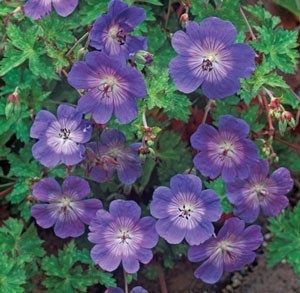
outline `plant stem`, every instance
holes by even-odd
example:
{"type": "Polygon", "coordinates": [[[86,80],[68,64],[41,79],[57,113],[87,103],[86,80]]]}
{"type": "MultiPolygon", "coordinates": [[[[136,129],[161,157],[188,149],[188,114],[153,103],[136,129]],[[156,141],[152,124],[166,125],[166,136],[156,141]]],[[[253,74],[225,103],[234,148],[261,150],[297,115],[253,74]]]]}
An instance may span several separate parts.
{"type": "Polygon", "coordinates": [[[275,140],[284,144],[292,148],[298,152],[300,152],[300,147],[296,145],[281,139],[282,138],[280,138],[276,136],[274,136],[274,140],[275,140]]]}
{"type": "Polygon", "coordinates": [[[168,3],[168,7],[167,14],[165,22],[165,29],[167,27],[170,15],[171,6],[172,2],[172,0],[169,0],[168,3]]]}
{"type": "Polygon", "coordinates": [[[165,280],[163,274],[160,263],[158,261],[157,264],[157,269],[159,277],[159,279],[161,287],[161,292],[164,293],[168,293],[168,292],[165,280]]]}
{"type": "Polygon", "coordinates": [[[82,42],[85,38],[89,36],[89,32],[85,33],[79,40],[77,40],[70,50],[65,54],[66,57],[70,55],[74,50],[78,44],[82,42]]]}
{"type": "Polygon", "coordinates": [[[290,87],[289,89],[290,91],[296,99],[300,102],[300,98],[290,87]]]}
{"type": "Polygon", "coordinates": [[[275,130],[273,126],[272,120],[272,116],[271,118],[268,106],[268,103],[265,95],[262,95],[262,98],[263,104],[265,108],[268,119],[269,129],[269,133],[271,133],[271,137],[273,135],[275,130]]]}
{"type": "Polygon", "coordinates": [[[250,25],[244,12],[241,6],[240,11],[240,12],[247,26],[252,39],[254,42],[256,39],[256,38],[250,25]]]}
{"type": "Polygon", "coordinates": [[[203,124],[206,122],[207,117],[212,105],[213,105],[214,102],[215,101],[210,99],[205,107],[205,110],[202,122],[200,123],[203,124]]]}
{"type": "Polygon", "coordinates": [[[146,109],[143,113],[142,117],[143,125],[145,129],[148,129],[149,127],[147,123],[146,114],[146,109]]]}
{"type": "Polygon", "coordinates": [[[124,268],[123,269],[124,282],[124,286],[125,292],[126,293],[130,292],[128,290],[127,275],[127,274],[124,268]]]}

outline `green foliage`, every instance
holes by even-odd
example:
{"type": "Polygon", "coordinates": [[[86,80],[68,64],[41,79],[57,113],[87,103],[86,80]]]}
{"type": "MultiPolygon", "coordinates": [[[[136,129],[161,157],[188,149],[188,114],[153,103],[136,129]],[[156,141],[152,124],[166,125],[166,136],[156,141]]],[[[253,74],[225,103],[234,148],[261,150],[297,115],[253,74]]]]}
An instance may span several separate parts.
{"type": "Polygon", "coordinates": [[[298,45],[297,40],[298,35],[297,31],[291,31],[285,30],[281,27],[277,26],[280,21],[279,17],[273,17],[265,10],[259,6],[247,6],[246,9],[254,15],[259,21],[262,25],[254,25],[254,29],[258,32],[258,40],[251,43],[254,48],[260,52],[264,54],[264,62],[267,70],[278,69],[285,73],[293,73],[295,70],[298,62],[299,54],[297,50],[298,45]]]}
{"type": "Polygon", "coordinates": [[[0,256],[0,286],[1,292],[6,292],[17,293],[24,292],[24,288],[22,286],[26,281],[25,276],[25,272],[24,263],[20,264],[15,261],[15,259],[5,254],[1,253],[0,256]]]}
{"type": "Polygon", "coordinates": [[[233,210],[232,206],[228,200],[226,196],[226,187],[225,183],[220,176],[219,178],[213,181],[209,182],[205,182],[205,186],[209,189],[213,189],[220,198],[222,207],[223,213],[228,214],[233,210]]]}
{"type": "Polygon", "coordinates": [[[150,110],[156,107],[161,108],[167,113],[169,118],[173,118],[178,120],[187,121],[190,113],[189,108],[191,104],[190,100],[184,95],[177,93],[174,84],[170,82],[170,79],[167,68],[162,72],[157,68],[151,67],[151,75],[148,79],[147,82],[148,96],[146,101],[150,110]]]}
{"type": "Polygon", "coordinates": [[[188,150],[186,144],[182,140],[179,133],[168,131],[166,131],[159,135],[157,146],[157,156],[159,160],[158,165],[157,171],[159,179],[162,185],[168,185],[171,177],[184,172],[193,166],[192,163],[192,158],[191,154],[188,150]]]}
{"type": "Polygon", "coordinates": [[[257,132],[261,130],[265,127],[265,123],[260,123],[256,120],[258,120],[259,107],[260,109],[259,105],[252,105],[246,110],[248,111],[243,111],[241,115],[241,118],[249,124],[251,130],[255,132],[257,132]]]}
{"type": "Polygon", "coordinates": [[[240,13],[240,7],[241,5],[239,0],[234,1],[230,0],[220,0],[214,1],[215,7],[212,1],[202,0],[198,1],[192,1],[191,11],[193,15],[197,16],[196,21],[199,22],[205,18],[212,16],[215,16],[227,20],[231,22],[240,29],[246,26],[245,25],[243,19],[240,13]]]}
{"type": "Polygon", "coordinates": [[[268,65],[264,62],[257,66],[255,71],[250,78],[241,80],[242,85],[242,89],[238,92],[247,104],[249,104],[252,98],[256,96],[262,88],[266,86],[282,88],[288,88],[288,86],[285,82],[280,75],[278,75],[275,71],[270,69],[268,65]]]}
{"type": "Polygon", "coordinates": [[[81,251],[76,249],[74,241],[65,246],[63,250],[59,251],[58,257],[53,256],[47,257],[42,260],[42,268],[45,272],[46,278],[43,282],[43,285],[51,292],[86,292],[88,286],[98,283],[107,286],[116,286],[115,281],[108,272],[107,274],[94,266],[87,250],[85,249],[81,251]],[[88,265],[88,269],[87,267],[82,264],[88,265]]]}
{"type": "Polygon", "coordinates": [[[17,259],[18,263],[30,263],[43,256],[44,256],[45,252],[41,245],[43,242],[38,236],[34,224],[31,224],[28,228],[24,227],[24,223],[20,220],[10,218],[4,222],[4,225],[0,229],[0,248],[1,254],[5,253],[9,253],[9,255],[17,259]]]}
{"type": "Polygon", "coordinates": [[[267,228],[273,233],[274,237],[271,242],[268,246],[267,258],[269,267],[271,267],[278,263],[284,259],[293,266],[295,272],[300,276],[300,257],[299,253],[300,247],[300,228],[299,224],[300,220],[300,203],[291,211],[285,211],[280,215],[275,218],[270,218],[270,224],[267,228]]]}

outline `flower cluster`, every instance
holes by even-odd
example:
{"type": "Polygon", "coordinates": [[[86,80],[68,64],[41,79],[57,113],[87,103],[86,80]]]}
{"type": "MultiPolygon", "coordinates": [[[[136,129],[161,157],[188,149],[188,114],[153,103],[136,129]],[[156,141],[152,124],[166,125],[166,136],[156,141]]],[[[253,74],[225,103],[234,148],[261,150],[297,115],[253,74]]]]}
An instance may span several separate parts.
{"type": "MultiPolygon", "coordinates": [[[[191,137],[191,146],[200,152],[194,158],[194,166],[208,180],[214,180],[220,176],[225,181],[228,199],[234,206],[234,216],[226,221],[217,233],[213,222],[219,221],[221,226],[222,207],[219,196],[211,189],[202,190],[202,181],[198,176],[189,174],[177,174],[170,179],[170,187],[160,186],[155,189],[150,206],[151,216],[141,217],[141,209],[135,201],[118,199],[110,202],[109,211],[104,210],[100,199],[83,199],[90,194],[89,184],[83,179],[69,175],[60,186],[54,178],[44,178],[33,186],[33,196],[37,203],[32,206],[31,213],[38,225],[45,229],[54,226],[54,233],[60,238],[77,237],[85,232],[85,224],[89,226],[88,240],[95,245],[91,251],[91,259],[105,271],[113,272],[122,264],[125,272],[132,274],[137,272],[141,264],[147,264],[154,258],[151,249],[155,247],[160,236],[171,244],[178,244],[184,241],[189,245],[188,258],[191,262],[203,262],[195,272],[195,277],[211,284],[217,282],[225,271],[230,272],[241,269],[255,260],[255,251],[261,244],[263,240],[259,225],[245,227],[245,223],[252,223],[258,218],[260,208],[265,216],[276,216],[288,205],[287,194],[294,184],[288,169],[279,168],[268,177],[269,163],[258,157],[258,148],[249,137],[250,127],[244,120],[228,115],[222,115],[216,127],[202,123],[191,137]]],[[[68,81],[81,95],[76,108],[61,104],[57,110],[57,117],[45,110],[40,111],[36,116],[29,135],[37,140],[32,149],[33,157],[46,167],[51,168],[61,164],[66,165],[68,174],[76,164],[86,167],[85,174],[98,183],[110,181],[116,171],[120,181],[127,185],[133,184],[143,173],[139,153],[142,143],[126,144],[126,136],[118,129],[108,129],[106,125],[114,115],[121,124],[131,123],[138,115],[138,99],[147,97],[147,90],[143,75],[135,67],[127,65],[138,59],[145,64],[151,63],[153,56],[146,51],[147,43],[145,37],[132,35],[136,26],[145,19],[146,15],[143,9],[128,5],[120,0],[113,0],[109,3],[107,14],[99,16],[92,27],[89,38],[95,51],[86,54],[84,61],[76,61],[68,75],[68,81]],[[93,129],[104,129],[99,138],[99,133],[92,136],[93,129]]],[[[190,93],[202,86],[202,92],[209,98],[221,99],[236,93],[241,87],[239,79],[248,77],[255,71],[254,52],[248,45],[234,43],[237,32],[232,23],[211,16],[199,24],[187,20],[186,31],[177,31],[172,38],[173,48],[180,54],[169,63],[169,70],[177,88],[184,93],[190,93]]],[[[41,1],[29,0],[24,7],[27,16],[37,19],[50,12],[52,4],[60,15],[66,16],[74,10],[79,1],[47,0],[41,1]]],[[[141,287],[134,287],[131,292],[148,292],[141,287]]],[[[118,288],[108,288],[106,292],[124,292],[118,288]]],[[[145,132],[149,128],[143,119],[145,132]]]]}

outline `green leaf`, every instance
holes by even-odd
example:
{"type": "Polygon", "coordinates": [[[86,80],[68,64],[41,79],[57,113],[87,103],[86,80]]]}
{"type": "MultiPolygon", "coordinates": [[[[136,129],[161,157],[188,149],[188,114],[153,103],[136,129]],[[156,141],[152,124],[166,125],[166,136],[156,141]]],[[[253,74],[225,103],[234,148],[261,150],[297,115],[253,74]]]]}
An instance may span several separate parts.
{"type": "Polygon", "coordinates": [[[156,68],[151,68],[151,74],[148,78],[147,83],[148,93],[148,97],[146,101],[149,109],[153,109],[155,107],[162,108],[166,114],[167,113],[169,118],[173,118],[178,120],[187,121],[190,114],[189,107],[191,104],[190,100],[186,96],[177,93],[174,84],[170,82],[168,71],[166,69],[162,72],[156,68]]]}
{"type": "Polygon", "coordinates": [[[16,293],[24,292],[24,288],[21,286],[26,283],[25,271],[24,264],[16,263],[14,259],[5,254],[1,253],[0,256],[0,286],[1,292],[5,292],[16,293]]]}
{"type": "Polygon", "coordinates": [[[263,129],[265,125],[265,123],[261,123],[257,122],[259,109],[259,105],[252,105],[248,107],[247,111],[243,111],[241,115],[241,118],[246,121],[249,125],[251,130],[255,132],[257,132],[263,129]]]}
{"type": "Polygon", "coordinates": [[[299,224],[300,220],[300,204],[298,204],[293,211],[283,211],[280,215],[275,218],[270,218],[269,220],[270,224],[267,228],[273,233],[274,237],[271,242],[268,246],[267,258],[268,262],[268,266],[271,267],[285,259],[287,260],[287,262],[293,266],[295,272],[300,276],[300,257],[299,253],[300,247],[300,228],[299,224]]]}
{"type": "Polygon", "coordinates": [[[86,292],[88,286],[100,283],[106,286],[116,286],[115,280],[110,276],[112,274],[106,273],[99,269],[96,269],[91,259],[87,250],[80,251],[76,249],[74,241],[65,246],[63,250],[59,251],[58,257],[53,256],[47,257],[42,260],[42,268],[45,272],[47,278],[43,281],[43,285],[52,292],[86,292]],[[82,264],[88,264],[88,266],[82,266],[82,264]]]}
{"type": "Polygon", "coordinates": [[[9,218],[0,229],[0,250],[3,254],[9,252],[11,256],[15,258],[18,263],[30,263],[38,258],[44,257],[45,252],[41,245],[44,242],[39,238],[36,229],[33,223],[25,230],[24,223],[20,220],[9,218]]]}
{"type": "Polygon", "coordinates": [[[157,148],[157,155],[159,159],[157,171],[160,182],[163,185],[168,185],[171,177],[177,174],[184,173],[188,169],[192,167],[192,159],[191,152],[187,149],[187,145],[182,141],[180,134],[170,131],[166,131],[159,135],[158,139],[157,148]]]}
{"type": "Polygon", "coordinates": [[[291,31],[285,30],[281,27],[274,27],[279,23],[279,18],[273,17],[261,7],[257,6],[252,7],[248,6],[246,9],[250,12],[257,17],[261,24],[262,25],[255,25],[254,27],[258,33],[257,40],[250,43],[254,48],[260,52],[264,53],[264,61],[265,65],[269,71],[273,69],[278,69],[285,73],[294,73],[295,70],[298,63],[299,54],[297,49],[298,45],[297,41],[298,33],[297,31],[291,31]]]}
{"type": "Polygon", "coordinates": [[[220,198],[223,213],[228,214],[232,212],[233,208],[226,196],[226,187],[225,183],[220,176],[219,178],[211,182],[206,182],[204,183],[207,188],[210,189],[214,190],[216,193],[220,198]]]}

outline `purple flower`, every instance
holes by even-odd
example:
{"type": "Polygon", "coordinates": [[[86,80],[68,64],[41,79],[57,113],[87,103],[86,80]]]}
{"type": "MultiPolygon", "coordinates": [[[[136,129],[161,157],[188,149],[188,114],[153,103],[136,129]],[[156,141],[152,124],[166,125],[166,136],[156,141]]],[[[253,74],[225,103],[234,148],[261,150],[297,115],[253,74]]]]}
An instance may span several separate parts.
{"type": "Polygon", "coordinates": [[[101,141],[98,143],[92,143],[88,144],[87,154],[88,168],[91,178],[98,182],[105,182],[111,178],[115,169],[117,170],[118,177],[123,184],[131,184],[135,182],[137,178],[141,176],[142,171],[141,162],[139,158],[139,153],[140,143],[134,143],[127,147],[125,145],[126,139],[123,133],[115,129],[114,129],[104,131],[101,135],[101,141]]]}
{"type": "Polygon", "coordinates": [[[91,46],[111,56],[117,56],[127,58],[130,53],[134,53],[139,50],[147,50],[147,43],[145,37],[134,36],[130,36],[136,26],[146,18],[146,15],[144,9],[135,7],[130,7],[125,3],[119,0],[113,0],[109,3],[107,15],[101,15],[95,22],[91,31],[91,46]]]}
{"type": "Polygon", "coordinates": [[[164,187],[160,187],[155,190],[150,207],[151,214],[155,217],[159,219],[156,224],[156,229],[159,235],[172,244],[178,244],[185,238],[190,245],[196,245],[201,243],[210,238],[214,232],[214,228],[211,221],[216,221],[220,218],[222,211],[219,198],[213,190],[206,190],[202,191],[202,184],[201,179],[193,175],[177,175],[172,177],[170,183],[171,189],[164,187]]]}
{"type": "MultiPolygon", "coordinates": [[[[117,288],[113,287],[108,287],[106,291],[104,292],[107,293],[124,293],[124,290],[118,287],[117,288]]],[[[130,293],[148,293],[148,291],[144,289],[144,288],[140,286],[137,286],[133,288],[130,291],[130,293]]]]}
{"type": "Polygon", "coordinates": [[[39,19],[50,13],[53,5],[54,8],[59,15],[65,17],[69,15],[74,11],[78,4],[78,0],[28,0],[24,7],[25,14],[30,17],[34,19],[39,19]]]}
{"type": "Polygon", "coordinates": [[[245,44],[234,44],[236,38],[237,32],[235,28],[229,21],[225,21],[215,17],[210,17],[203,20],[200,25],[193,21],[189,21],[186,26],[186,32],[180,31],[176,32],[172,39],[172,45],[175,51],[181,55],[171,60],[169,68],[171,77],[173,78],[177,89],[185,93],[190,93],[194,91],[201,85],[203,93],[209,98],[216,99],[224,98],[237,92],[241,86],[239,79],[240,77],[245,78],[251,76],[255,68],[255,53],[252,48],[245,44]]]}
{"type": "Polygon", "coordinates": [[[223,115],[219,121],[219,132],[212,126],[205,124],[200,125],[196,131],[191,137],[191,143],[194,148],[200,151],[194,159],[194,165],[204,176],[208,176],[213,179],[221,175],[225,182],[232,182],[237,177],[243,179],[249,176],[250,166],[254,164],[258,159],[258,153],[256,145],[251,140],[247,139],[249,132],[249,127],[247,123],[241,119],[237,119],[230,115],[223,115]]]}
{"type": "Polygon", "coordinates": [[[135,68],[129,67],[118,57],[109,57],[100,52],[92,52],[86,55],[86,62],[79,61],[73,66],[71,71],[68,76],[68,80],[71,85],[77,89],[82,89],[89,90],[79,100],[77,109],[84,113],[92,113],[94,120],[100,124],[104,124],[109,121],[113,112],[118,119],[122,124],[129,123],[138,116],[138,109],[136,99],[145,97],[147,94],[146,86],[141,74],[135,68]]]}
{"type": "Polygon", "coordinates": [[[32,148],[33,157],[46,167],[53,167],[61,162],[68,166],[77,164],[84,159],[85,147],[83,144],[89,141],[92,133],[92,128],[90,124],[82,119],[82,113],[78,112],[72,107],[65,105],[60,105],[57,110],[58,119],[51,113],[45,110],[40,111],[37,115],[30,131],[30,136],[39,140],[32,148]]]}
{"type": "Polygon", "coordinates": [[[217,237],[212,237],[205,242],[197,246],[190,247],[188,253],[188,259],[193,262],[197,262],[204,261],[195,272],[195,277],[200,279],[207,283],[212,284],[216,283],[221,277],[224,271],[231,272],[241,270],[246,264],[250,264],[255,260],[256,254],[253,250],[255,250],[262,244],[263,240],[260,226],[256,225],[251,225],[245,229],[244,221],[237,218],[231,218],[226,220],[224,225],[220,230],[217,237]]]}
{"type": "Polygon", "coordinates": [[[97,211],[96,217],[89,226],[90,232],[88,236],[89,241],[96,244],[91,251],[91,256],[94,262],[98,264],[103,269],[110,272],[115,270],[120,265],[121,261],[124,268],[127,273],[136,273],[139,269],[139,262],[146,264],[150,262],[153,256],[151,250],[156,244],[158,240],[158,236],[155,230],[155,220],[151,217],[145,217],[140,219],[141,214],[141,210],[135,201],[116,200],[110,203],[109,212],[102,210],[97,211]]]}
{"type": "Polygon", "coordinates": [[[260,208],[261,206],[262,211],[265,216],[277,216],[288,204],[288,198],[284,195],[291,190],[293,186],[293,179],[292,179],[289,171],[285,168],[278,168],[268,179],[269,166],[268,162],[264,160],[259,160],[256,164],[252,166],[249,178],[242,180],[236,180],[233,182],[227,184],[227,196],[230,202],[235,205],[234,210],[234,214],[249,223],[254,222],[258,217],[260,208]]]}
{"type": "Polygon", "coordinates": [[[35,184],[33,188],[33,195],[36,199],[45,203],[34,205],[31,209],[31,215],[35,218],[38,225],[45,229],[54,226],[54,231],[57,236],[61,238],[74,237],[78,237],[84,233],[84,224],[90,224],[91,220],[95,217],[97,210],[102,209],[102,204],[100,200],[96,199],[92,199],[82,200],[91,192],[87,182],[79,177],[70,176],[65,179],[61,188],[57,181],[51,178],[46,178],[35,184]]]}

